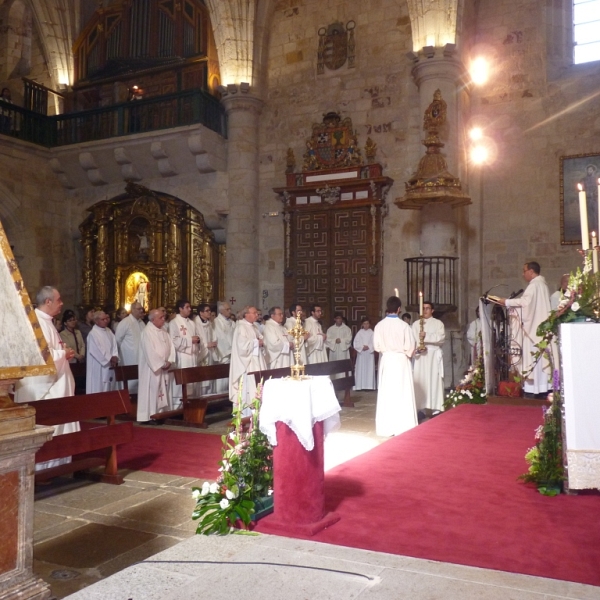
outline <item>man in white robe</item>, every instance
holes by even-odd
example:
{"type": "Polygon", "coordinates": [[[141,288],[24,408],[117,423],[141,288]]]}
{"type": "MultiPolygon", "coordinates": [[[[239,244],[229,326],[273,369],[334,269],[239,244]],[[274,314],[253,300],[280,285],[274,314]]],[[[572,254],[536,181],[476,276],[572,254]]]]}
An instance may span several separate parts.
{"type": "MultiPolygon", "coordinates": [[[[115,334],[119,352],[119,363],[122,365],[137,365],[139,358],[139,346],[142,333],[145,327],[142,318],[144,314],[144,309],[140,303],[136,302],[132,304],[130,314],[118,323],[115,334]]],[[[137,394],[138,384],[137,380],[127,381],[130,394],[137,394]]]]}
{"type": "MultiPolygon", "coordinates": [[[[285,323],[285,329],[289,331],[294,328],[296,324],[296,319],[299,312],[302,318],[304,313],[301,305],[297,303],[293,303],[289,309],[290,317],[288,317],[285,323]]],[[[308,332],[300,341],[300,360],[302,365],[307,365],[306,345],[306,341],[310,335],[308,332]]],[[[292,357],[293,364],[295,364],[295,359],[296,358],[292,357]]]]}
{"type": "Polygon", "coordinates": [[[442,348],[445,338],[445,328],[441,321],[433,317],[434,305],[430,302],[423,302],[424,330],[421,334],[420,325],[420,319],[416,320],[411,327],[416,339],[424,342],[427,351],[423,354],[416,354],[414,360],[413,376],[414,380],[416,405],[418,410],[429,409],[433,411],[441,411],[443,407],[444,394],[443,369],[443,357],[442,348]]]}
{"type": "Polygon", "coordinates": [[[304,327],[311,335],[306,339],[305,344],[308,364],[322,363],[328,360],[326,347],[327,335],[323,333],[321,325],[319,321],[322,315],[322,308],[318,305],[313,305],[310,309],[311,316],[306,319],[304,327]]]}
{"type": "MultiPolygon", "coordinates": [[[[197,309],[198,315],[194,318],[194,322],[197,333],[201,339],[202,346],[207,350],[203,359],[200,361],[199,366],[208,366],[219,363],[220,355],[214,327],[211,318],[211,310],[209,304],[200,304],[197,309]]],[[[203,395],[215,393],[216,381],[206,381],[201,383],[201,389],[203,395]]]]}
{"type": "Polygon", "coordinates": [[[482,355],[482,350],[481,321],[479,315],[479,307],[476,310],[476,319],[470,323],[466,334],[468,342],[471,348],[471,364],[474,366],[482,355]]]}
{"type": "MultiPolygon", "coordinates": [[[[176,368],[197,367],[208,351],[202,344],[200,336],[197,334],[194,322],[189,318],[191,313],[191,306],[189,301],[182,299],[177,301],[176,306],[178,313],[169,323],[169,333],[176,351],[176,368]]],[[[174,407],[176,408],[181,405],[182,399],[182,386],[173,382],[173,390],[172,394],[174,407]]],[[[200,386],[196,384],[187,384],[187,393],[188,397],[195,397],[199,396],[200,390],[200,386]]]]}
{"type": "MultiPolygon", "coordinates": [[[[230,364],[231,359],[233,335],[235,327],[235,323],[231,318],[231,306],[226,302],[219,301],[217,305],[218,314],[214,321],[214,326],[219,356],[218,364],[230,364]]],[[[215,381],[216,393],[221,394],[226,393],[229,389],[229,384],[228,379],[223,378],[215,381]]]]}
{"type": "Polygon", "coordinates": [[[562,274],[558,290],[551,294],[550,299],[551,310],[557,310],[560,303],[568,286],[569,278],[569,274],[562,274]]]}
{"type": "Polygon", "coordinates": [[[523,339],[521,373],[525,376],[524,385],[525,394],[538,395],[543,399],[551,387],[550,383],[552,376],[550,363],[546,355],[534,365],[532,354],[538,349],[534,346],[542,340],[536,334],[539,324],[548,318],[551,309],[548,288],[544,277],[540,275],[541,269],[537,262],[532,261],[524,264],[523,269],[523,276],[528,285],[521,298],[507,299],[500,298],[499,302],[509,308],[517,308],[516,312],[520,314],[523,333],[523,339]]]}
{"type": "MultiPolygon", "coordinates": [[[[350,358],[350,347],[352,343],[352,331],[343,321],[343,317],[341,313],[335,313],[334,318],[334,324],[327,330],[326,339],[326,347],[329,348],[329,361],[333,361],[344,360],[350,358]]],[[[333,376],[332,378],[340,378],[346,376],[342,372],[333,376]]]]}
{"type": "Polygon", "coordinates": [[[355,368],[355,390],[372,390],[376,389],[374,350],[374,332],[370,327],[370,323],[367,317],[364,317],[361,322],[361,328],[357,333],[354,339],[353,346],[357,353],[355,368]]]}
{"type": "Polygon", "coordinates": [[[110,316],[101,310],[94,314],[94,326],[88,335],[87,342],[86,394],[116,390],[116,385],[114,368],[119,362],[116,338],[109,326],[110,316]]]}
{"type": "Polygon", "coordinates": [[[154,309],[149,312],[149,322],[142,333],[140,341],[138,366],[139,370],[138,402],[137,407],[137,420],[141,422],[149,422],[152,415],[172,408],[171,396],[173,375],[169,369],[176,361],[176,353],[169,333],[163,329],[166,316],[164,312],[159,309],[154,309]]]}
{"type": "Polygon", "coordinates": [[[237,322],[233,336],[229,382],[229,396],[232,403],[237,405],[241,385],[242,389],[242,407],[247,407],[254,397],[256,390],[254,376],[246,376],[253,371],[266,370],[266,363],[264,353],[264,340],[255,324],[258,316],[256,307],[247,306],[239,313],[244,316],[237,322]]]}
{"type": "Polygon", "coordinates": [[[292,363],[293,357],[293,338],[287,334],[286,330],[282,325],[284,317],[283,310],[279,307],[274,307],[269,310],[270,317],[265,323],[263,332],[264,340],[264,346],[266,349],[266,358],[269,369],[289,367],[292,363]]]}
{"type": "MultiPolygon", "coordinates": [[[[53,318],[61,312],[63,304],[60,294],[56,288],[49,286],[45,286],[37,293],[35,313],[46,341],[56,369],[56,374],[26,377],[15,383],[15,403],[26,403],[42,400],[65,397],[74,395],[75,385],[69,362],[74,357],[75,352],[63,343],[53,323],[53,318]]],[[[78,421],[54,426],[54,435],[71,433],[81,430],[78,421]]],[[[36,470],[57,466],[71,461],[71,457],[67,457],[36,464],[36,470]]]]}
{"type": "Polygon", "coordinates": [[[398,435],[418,425],[417,417],[411,360],[416,347],[416,340],[410,326],[400,319],[401,303],[399,297],[393,296],[387,300],[386,317],[376,325],[374,333],[374,350],[380,353],[376,415],[376,434],[380,436],[389,436],[398,435]]]}

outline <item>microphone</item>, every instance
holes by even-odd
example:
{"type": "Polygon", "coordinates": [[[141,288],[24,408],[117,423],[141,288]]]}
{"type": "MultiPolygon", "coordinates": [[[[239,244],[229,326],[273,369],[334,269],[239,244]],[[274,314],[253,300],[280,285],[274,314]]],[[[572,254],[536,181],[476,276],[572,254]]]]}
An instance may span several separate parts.
{"type": "Polygon", "coordinates": [[[524,289],[521,289],[516,292],[512,292],[510,296],[509,295],[509,299],[513,299],[517,297],[523,293],[524,291],[524,289]]]}

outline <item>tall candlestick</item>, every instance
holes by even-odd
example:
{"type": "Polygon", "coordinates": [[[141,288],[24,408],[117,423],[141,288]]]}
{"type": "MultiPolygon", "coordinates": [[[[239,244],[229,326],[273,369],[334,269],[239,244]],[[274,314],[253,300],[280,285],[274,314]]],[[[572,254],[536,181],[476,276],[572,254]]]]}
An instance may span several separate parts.
{"type": "Polygon", "coordinates": [[[598,256],[597,239],[596,232],[593,231],[591,235],[592,243],[592,259],[593,273],[598,273],[598,256]]]}
{"type": "Polygon", "coordinates": [[[582,250],[589,250],[589,238],[588,221],[587,210],[586,193],[583,189],[582,185],[578,183],[579,197],[580,223],[581,228],[582,246],[582,250]]]}
{"type": "Polygon", "coordinates": [[[598,225],[598,232],[600,236],[600,177],[598,180],[598,225]]]}
{"type": "Polygon", "coordinates": [[[423,292],[421,291],[419,291],[419,315],[422,316],[423,314],[423,292]]]}

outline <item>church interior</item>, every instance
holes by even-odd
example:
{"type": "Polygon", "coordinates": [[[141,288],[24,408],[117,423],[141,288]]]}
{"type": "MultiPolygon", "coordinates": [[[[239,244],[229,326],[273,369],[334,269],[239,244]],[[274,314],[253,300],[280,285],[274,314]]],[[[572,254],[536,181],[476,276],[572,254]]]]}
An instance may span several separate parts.
{"type": "MultiPolygon", "coordinates": [[[[227,300],[235,310],[251,304],[266,313],[273,306],[321,304],[326,327],[340,311],[355,333],[365,316],[374,324],[384,316],[386,298],[396,294],[413,317],[418,314],[418,293],[423,290],[445,326],[444,384],[453,388],[470,362],[465,333],[482,294],[491,290],[504,298],[524,287],[522,265],[537,260],[552,293],[564,275],[581,264],[577,184],[600,173],[600,38],[578,24],[597,29],[598,2],[591,0],[532,2],[515,0],[0,0],[0,219],[29,294],[49,284],[59,289],[65,306],[83,315],[92,307],[114,313],[143,296],[144,308],[174,307],[180,297],[194,305],[227,300]]],[[[70,508],[51,506],[41,517],[43,531],[54,512],[68,518],[70,508]]],[[[568,591],[571,598],[597,598],[598,588],[568,591]]],[[[182,496],[181,482],[156,482],[175,496],[182,496]]],[[[158,533],[181,541],[180,522],[158,533]]],[[[590,230],[600,230],[597,206],[590,214],[590,230]]],[[[172,542],[162,538],[148,545],[158,553],[172,542]]],[[[153,485],[152,479],[128,485],[153,485]]]]}

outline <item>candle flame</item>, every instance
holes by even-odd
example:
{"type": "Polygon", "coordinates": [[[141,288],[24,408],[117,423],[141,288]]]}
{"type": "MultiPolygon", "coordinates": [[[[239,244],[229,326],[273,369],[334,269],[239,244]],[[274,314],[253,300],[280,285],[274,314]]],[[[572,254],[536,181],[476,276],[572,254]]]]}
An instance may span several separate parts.
{"type": "Polygon", "coordinates": [[[579,191],[583,191],[583,187],[582,184],[577,184],[577,187],[579,191]]]}

